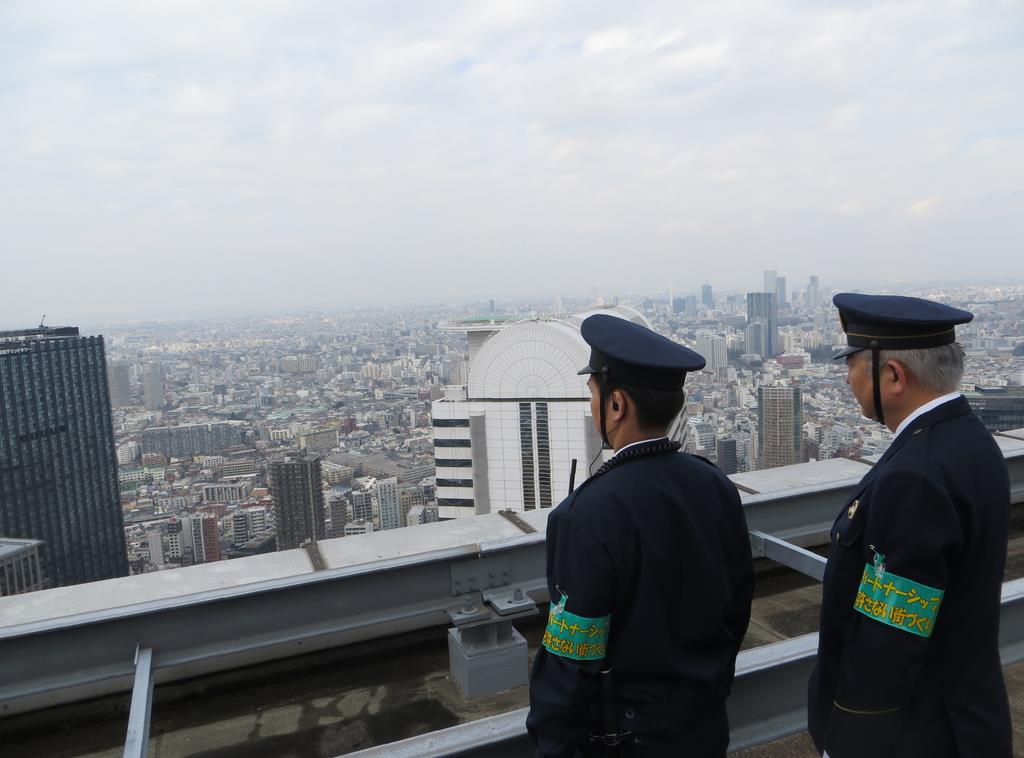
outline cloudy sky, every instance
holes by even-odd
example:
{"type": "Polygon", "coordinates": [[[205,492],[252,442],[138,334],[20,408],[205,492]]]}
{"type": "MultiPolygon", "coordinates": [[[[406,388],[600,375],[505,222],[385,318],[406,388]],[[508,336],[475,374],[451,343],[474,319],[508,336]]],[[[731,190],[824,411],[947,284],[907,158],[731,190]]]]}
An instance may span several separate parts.
{"type": "Polygon", "coordinates": [[[46,311],[50,321],[129,320],[356,304],[664,289],[688,292],[707,280],[720,289],[757,289],[763,268],[775,267],[798,288],[810,273],[846,286],[875,281],[1024,281],[1024,5],[1020,2],[649,2],[277,2],[1,0],[0,10],[0,327],[28,326],[46,311]]]}

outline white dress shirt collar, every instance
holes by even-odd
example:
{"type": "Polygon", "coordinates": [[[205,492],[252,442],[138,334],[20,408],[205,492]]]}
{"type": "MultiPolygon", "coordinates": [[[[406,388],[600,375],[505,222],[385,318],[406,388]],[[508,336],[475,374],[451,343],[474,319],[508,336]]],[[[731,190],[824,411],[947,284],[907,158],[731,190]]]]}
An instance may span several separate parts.
{"type": "Polygon", "coordinates": [[[661,437],[648,439],[637,441],[627,444],[615,451],[614,456],[617,456],[629,448],[635,446],[663,440],[667,439],[666,435],[661,437]]]}
{"type": "Polygon", "coordinates": [[[956,399],[962,395],[959,391],[955,391],[936,398],[922,405],[909,414],[900,424],[897,428],[894,434],[894,439],[898,437],[915,419],[945,403],[949,402],[956,399]]]}

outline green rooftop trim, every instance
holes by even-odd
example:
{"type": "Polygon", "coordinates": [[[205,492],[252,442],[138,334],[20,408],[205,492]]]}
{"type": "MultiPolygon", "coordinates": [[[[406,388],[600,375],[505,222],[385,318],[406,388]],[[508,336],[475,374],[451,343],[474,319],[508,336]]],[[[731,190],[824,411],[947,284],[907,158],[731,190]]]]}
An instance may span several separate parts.
{"type": "Polygon", "coordinates": [[[464,323],[469,324],[496,322],[505,322],[525,319],[530,317],[527,315],[514,315],[503,314],[501,315],[477,316],[454,320],[448,323],[455,324],[460,324],[464,323]]]}

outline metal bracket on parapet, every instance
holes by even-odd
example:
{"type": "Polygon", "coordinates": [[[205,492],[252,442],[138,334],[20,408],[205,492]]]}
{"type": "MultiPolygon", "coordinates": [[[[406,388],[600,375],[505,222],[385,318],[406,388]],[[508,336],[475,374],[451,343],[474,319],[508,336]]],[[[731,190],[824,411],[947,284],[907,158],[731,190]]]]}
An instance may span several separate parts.
{"type": "Polygon", "coordinates": [[[125,745],[123,754],[124,758],[146,758],[148,747],[154,682],[152,666],[153,652],[151,648],[143,648],[137,646],[135,656],[135,676],[125,745]]]}
{"type": "Polygon", "coordinates": [[[511,564],[508,555],[495,555],[452,564],[450,568],[451,582],[451,594],[457,596],[476,591],[505,586],[511,582],[511,564]]]}
{"type": "Polygon", "coordinates": [[[500,590],[487,590],[482,593],[483,600],[492,607],[499,616],[522,615],[536,613],[538,609],[535,602],[520,587],[512,589],[504,588],[500,590]]]}
{"type": "Polygon", "coordinates": [[[458,626],[462,626],[471,623],[490,620],[492,615],[482,602],[478,602],[477,597],[474,593],[465,596],[461,605],[456,607],[451,607],[446,610],[446,614],[453,625],[458,626]]]}
{"type": "Polygon", "coordinates": [[[795,570],[818,581],[822,581],[826,564],[826,559],[810,551],[781,539],[760,531],[753,530],[749,532],[753,556],[767,558],[782,565],[795,570]]]}

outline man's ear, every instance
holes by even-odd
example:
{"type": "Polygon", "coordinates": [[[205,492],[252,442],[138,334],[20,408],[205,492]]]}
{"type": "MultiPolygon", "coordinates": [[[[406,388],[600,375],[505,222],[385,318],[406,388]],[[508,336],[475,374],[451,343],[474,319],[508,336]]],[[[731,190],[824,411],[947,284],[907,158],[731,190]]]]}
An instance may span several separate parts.
{"type": "Polygon", "coordinates": [[[884,369],[891,385],[891,389],[894,394],[900,394],[908,389],[907,385],[907,381],[909,373],[904,365],[898,361],[890,360],[885,365],[884,369]]]}

